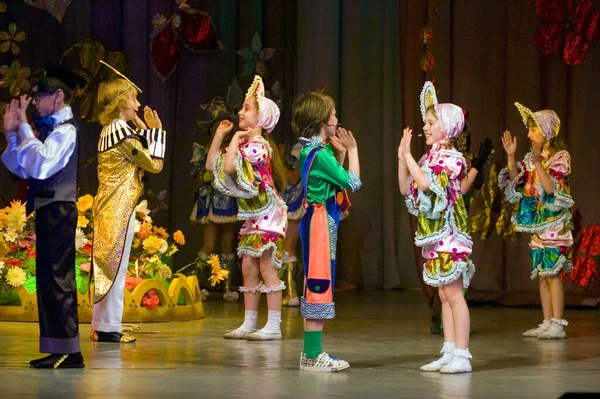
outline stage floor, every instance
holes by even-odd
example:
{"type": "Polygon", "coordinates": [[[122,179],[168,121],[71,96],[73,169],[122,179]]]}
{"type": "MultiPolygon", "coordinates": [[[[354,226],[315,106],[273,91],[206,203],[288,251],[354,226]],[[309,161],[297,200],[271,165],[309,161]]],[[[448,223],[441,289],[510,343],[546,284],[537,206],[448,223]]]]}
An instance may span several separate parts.
{"type": "MultiPolygon", "coordinates": [[[[278,342],[226,341],[221,336],[225,330],[237,327],[243,315],[243,303],[226,303],[214,297],[205,302],[206,319],[191,322],[144,324],[135,344],[94,343],[89,340],[90,324],[81,324],[82,349],[87,368],[76,370],[37,370],[28,368],[28,361],[38,357],[38,323],[0,323],[0,397],[7,398],[32,396],[41,397],[191,397],[290,398],[351,397],[380,398],[395,397],[556,398],[568,391],[600,391],[600,313],[596,310],[566,310],[566,318],[570,323],[567,340],[545,342],[521,337],[520,332],[539,323],[542,310],[526,308],[476,307],[471,309],[473,334],[470,348],[473,355],[473,374],[446,375],[419,372],[419,366],[437,358],[443,338],[429,334],[429,311],[419,291],[340,293],[337,297],[337,319],[325,325],[324,350],[350,362],[352,368],[339,373],[312,373],[298,371],[298,361],[302,346],[302,321],[297,308],[284,309],[282,327],[285,340],[278,342]]],[[[261,327],[266,319],[266,304],[263,300],[258,322],[261,327]]]]}

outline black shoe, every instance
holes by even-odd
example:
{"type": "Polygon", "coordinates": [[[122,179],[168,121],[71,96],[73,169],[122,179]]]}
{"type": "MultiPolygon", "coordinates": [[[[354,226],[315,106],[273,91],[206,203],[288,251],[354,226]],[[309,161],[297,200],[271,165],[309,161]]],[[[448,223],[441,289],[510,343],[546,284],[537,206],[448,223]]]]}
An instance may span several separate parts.
{"type": "Polygon", "coordinates": [[[45,361],[50,358],[57,355],[54,354],[51,354],[47,356],[42,358],[33,360],[29,362],[30,366],[34,366],[37,362],[38,363],[45,361]]]}
{"type": "Polygon", "coordinates": [[[85,367],[81,353],[82,352],[78,352],[73,354],[53,354],[33,364],[33,367],[39,369],[55,369],[78,368],[83,368],[85,367]]]}

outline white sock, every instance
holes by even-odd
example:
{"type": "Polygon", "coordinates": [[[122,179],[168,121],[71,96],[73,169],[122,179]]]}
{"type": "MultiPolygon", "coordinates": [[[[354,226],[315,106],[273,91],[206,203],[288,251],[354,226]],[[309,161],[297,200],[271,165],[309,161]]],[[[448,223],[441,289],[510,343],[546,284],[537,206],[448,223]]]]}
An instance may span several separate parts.
{"type": "Polygon", "coordinates": [[[258,315],[258,311],[245,310],[245,316],[243,324],[238,328],[241,329],[245,331],[256,331],[257,319],[258,315]]]}
{"type": "Polygon", "coordinates": [[[272,334],[281,332],[280,328],[281,318],[281,311],[273,311],[269,310],[268,313],[268,320],[266,325],[261,330],[262,332],[267,333],[272,333],[272,334]]]}

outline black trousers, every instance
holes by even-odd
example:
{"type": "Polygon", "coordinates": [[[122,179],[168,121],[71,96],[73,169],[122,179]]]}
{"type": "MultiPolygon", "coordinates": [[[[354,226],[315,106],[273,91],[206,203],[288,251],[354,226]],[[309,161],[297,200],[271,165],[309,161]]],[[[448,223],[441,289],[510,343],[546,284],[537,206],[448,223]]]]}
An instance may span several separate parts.
{"type": "Polygon", "coordinates": [[[80,343],[78,325],[77,300],[77,291],[75,277],[75,237],[78,215],[75,203],[71,202],[56,202],[44,206],[36,211],[36,240],[37,244],[36,267],[36,280],[40,333],[40,352],[66,354],[80,352],[80,343]]]}

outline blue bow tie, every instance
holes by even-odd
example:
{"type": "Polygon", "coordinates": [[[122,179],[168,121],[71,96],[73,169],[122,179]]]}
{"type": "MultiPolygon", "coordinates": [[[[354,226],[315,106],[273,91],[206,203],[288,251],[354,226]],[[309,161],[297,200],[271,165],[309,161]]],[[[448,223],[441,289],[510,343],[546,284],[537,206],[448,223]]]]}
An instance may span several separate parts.
{"type": "Polygon", "coordinates": [[[38,139],[43,142],[54,129],[56,125],[55,119],[50,115],[43,117],[37,113],[32,116],[32,120],[34,125],[40,134],[38,139]]]}

